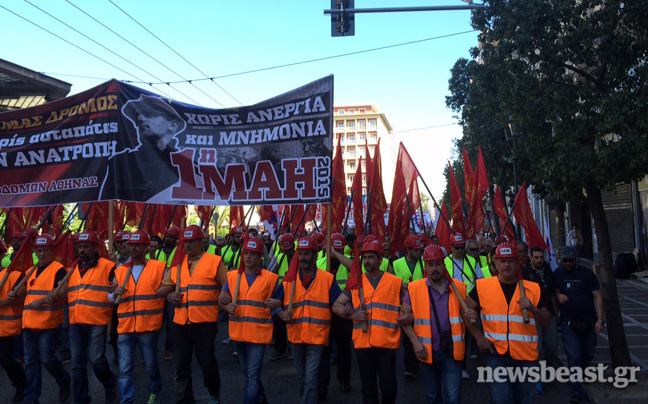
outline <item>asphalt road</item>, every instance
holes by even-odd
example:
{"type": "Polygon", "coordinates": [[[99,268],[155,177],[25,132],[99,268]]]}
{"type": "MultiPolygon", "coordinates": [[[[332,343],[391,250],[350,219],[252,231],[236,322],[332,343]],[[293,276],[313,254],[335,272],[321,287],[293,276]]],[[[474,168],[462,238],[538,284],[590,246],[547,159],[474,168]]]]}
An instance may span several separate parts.
{"type": "MultiPolygon", "coordinates": [[[[290,404],[299,402],[298,389],[296,382],[296,373],[292,362],[288,357],[274,362],[266,359],[272,348],[268,347],[262,373],[262,379],[268,400],[272,404],[290,404]]],[[[221,341],[227,337],[227,323],[220,323],[216,344],[216,349],[222,383],[221,398],[222,403],[242,403],[244,380],[237,359],[232,356],[234,349],[232,345],[223,345],[221,341]]],[[[398,403],[408,404],[425,403],[424,388],[422,380],[406,381],[403,377],[404,367],[403,362],[402,349],[399,349],[397,359],[398,403]]],[[[356,404],[362,402],[359,377],[357,368],[358,364],[354,356],[352,368],[351,393],[340,392],[335,375],[335,365],[331,365],[332,379],[326,403],[339,404],[356,404]]],[[[468,360],[468,368],[471,378],[462,382],[462,402],[467,403],[488,403],[489,397],[486,384],[476,382],[477,376],[476,367],[485,365],[485,360],[481,359],[476,361],[468,360]]],[[[162,361],[164,333],[160,339],[160,365],[164,383],[160,397],[162,403],[174,403],[173,361],[162,361]]],[[[570,396],[567,386],[555,383],[545,386],[545,394],[536,396],[536,403],[566,403],[570,396]]],[[[135,403],[146,403],[149,395],[147,388],[147,376],[138,352],[135,370],[135,403]]],[[[58,404],[58,386],[43,367],[43,392],[40,400],[41,404],[58,404]]],[[[194,392],[197,403],[207,403],[208,394],[202,383],[202,373],[195,359],[193,364],[193,376],[194,392]]],[[[104,403],[104,390],[88,366],[90,385],[90,393],[93,398],[93,403],[104,403]]],[[[14,391],[5,373],[0,370],[0,403],[10,403],[14,391]]],[[[116,375],[119,369],[114,362],[112,347],[108,346],[106,354],[116,375]]],[[[64,365],[67,370],[71,371],[71,362],[64,365]]],[[[67,403],[74,402],[72,396],[67,403]]]]}

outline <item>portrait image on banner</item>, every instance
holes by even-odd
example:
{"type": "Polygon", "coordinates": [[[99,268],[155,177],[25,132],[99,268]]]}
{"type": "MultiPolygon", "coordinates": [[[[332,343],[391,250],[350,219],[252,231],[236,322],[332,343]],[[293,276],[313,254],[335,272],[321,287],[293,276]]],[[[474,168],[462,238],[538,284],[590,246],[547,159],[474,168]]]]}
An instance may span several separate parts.
{"type": "Polygon", "coordinates": [[[112,80],[79,94],[32,108],[0,113],[0,206],[42,206],[65,203],[105,200],[119,200],[165,204],[224,205],[326,203],[331,201],[332,179],[333,76],[328,76],[255,105],[224,109],[209,109],[174,101],[117,80],[112,80]]]}

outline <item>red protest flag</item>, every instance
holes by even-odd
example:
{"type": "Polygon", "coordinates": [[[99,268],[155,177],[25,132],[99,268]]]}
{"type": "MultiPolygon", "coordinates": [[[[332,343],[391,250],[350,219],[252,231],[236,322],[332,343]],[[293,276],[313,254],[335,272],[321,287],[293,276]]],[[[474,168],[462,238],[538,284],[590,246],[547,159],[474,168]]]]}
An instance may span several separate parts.
{"type": "MultiPolygon", "coordinates": [[[[501,195],[500,189],[496,186],[494,194],[493,208],[495,212],[499,218],[500,222],[500,227],[507,223],[508,213],[501,195]]],[[[513,229],[513,225],[511,221],[509,221],[505,229],[501,229],[502,235],[506,236],[510,240],[515,240],[515,233],[513,229]]]]}
{"type": "Polygon", "coordinates": [[[452,221],[453,231],[460,233],[466,236],[466,226],[464,217],[463,212],[462,201],[460,189],[455,177],[454,172],[450,163],[448,161],[449,169],[449,175],[451,199],[451,207],[452,221]]]}
{"type": "Polygon", "coordinates": [[[103,233],[107,234],[108,230],[108,216],[109,202],[95,202],[88,206],[89,211],[90,212],[86,211],[87,217],[85,229],[88,230],[92,230],[98,233],[98,234],[103,233]]]}
{"type": "Polygon", "coordinates": [[[363,214],[363,206],[362,183],[362,156],[358,159],[358,163],[352,184],[352,197],[351,201],[353,206],[353,217],[358,234],[362,234],[364,229],[363,214]]]}
{"type": "Polygon", "coordinates": [[[71,264],[75,260],[74,251],[74,243],[72,239],[70,230],[67,230],[59,236],[55,241],[54,252],[54,260],[62,264],[66,268],[70,268],[71,264]]]}
{"type": "Polygon", "coordinates": [[[5,243],[8,247],[11,243],[11,240],[14,234],[21,233],[24,227],[25,228],[22,208],[5,208],[4,211],[6,212],[5,223],[5,243]]]}
{"type": "Polygon", "coordinates": [[[411,189],[420,175],[413,161],[401,141],[397,160],[393,186],[388,229],[388,233],[392,235],[391,246],[393,252],[404,250],[404,241],[409,233],[410,213],[410,207],[407,206],[407,197],[411,196],[415,200],[410,200],[410,204],[416,205],[418,200],[420,204],[420,195],[411,189]]]}
{"type": "Polygon", "coordinates": [[[23,208],[23,212],[25,225],[25,228],[32,227],[36,227],[40,222],[43,217],[47,211],[47,207],[32,207],[30,208],[23,208]]]}
{"type": "Polygon", "coordinates": [[[32,244],[31,240],[28,236],[22,243],[16,254],[10,264],[7,268],[7,273],[15,271],[25,272],[30,269],[34,266],[33,257],[32,244]]]}
{"type": "Polygon", "coordinates": [[[304,205],[300,204],[291,206],[291,210],[290,213],[292,217],[292,220],[290,224],[290,231],[294,234],[298,234],[302,232],[305,228],[305,220],[302,220],[305,212],[304,209],[304,205]],[[299,228],[297,227],[299,224],[299,228]]]}
{"type": "Polygon", "coordinates": [[[379,242],[384,243],[385,241],[386,232],[384,216],[387,209],[387,205],[383,187],[382,176],[380,145],[380,139],[379,139],[375,149],[374,156],[372,163],[372,168],[370,179],[370,191],[371,199],[368,203],[370,207],[369,210],[371,217],[366,219],[370,222],[371,229],[370,233],[376,236],[379,242]]]}
{"type": "Polygon", "coordinates": [[[524,229],[527,243],[530,248],[539,247],[544,250],[548,249],[543,237],[541,234],[534,217],[530,206],[525,182],[520,189],[514,203],[514,211],[513,213],[516,219],[524,229]]]}
{"type": "Polygon", "coordinates": [[[139,223],[137,213],[138,209],[137,208],[137,203],[133,202],[120,201],[120,206],[123,206],[124,212],[124,221],[128,226],[133,227],[139,223]]]}
{"type": "Polygon", "coordinates": [[[64,215],[64,207],[62,204],[56,206],[53,210],[50,216],[52,225],[52,234],[56,235],[60,232],[63,225],[64,215]]]}
{"type": "Polygon", "coordinates": [[[322,205],[322,231],[326,230],[327,222],[327,217],[329,213],[332,215],[332,233],[340,231],[344,220],[344,216],[347,206],[347,200],[346,185],[344,167],[344,161],[342,155],[341,140],[341,136],[338,136],[338,141],[333,162],[333,166],[332,203],[322,205]]]}
{"type": "Polygon", "coordinates": [[[283,279],[283,282],[294,282],[297,280],[298,276],[298,271],[300,266],[298,256],[297,258],[296,253],[291,260],[289,266],[289,267],[283,279]]]}
{"type": "Polygon", "coordinates": [[[174,256],[170,265],[170,267],[173,271],[177,271],[177,266],[182,264],[185,254],[184,243],[184,239],[181,237],[175,250],[174,256]]]}
{"type": "Polygon", "coordinates": [[[367,175],[367,179],[370,180],[369,173],[372,173],[375,162],[375,155],[374,153],[374,158],[373,160],[370,154],[370,153],[366,136],[365,137],[365,170],[364,170],[367,175]]]}
{"type": "Polygon", "coordinates": [[[270,205],[258,205],[256,207],[259,217],[260,222],[262,222],[266,221],[271,222],[274,212],[273,207],[270,205]]]}
{"type": "Polygon", "coordinates": [[[230,223],[231,227],[241,227],[245,231],[245,224],[244,222],[245,214],[243,206],[230,206],[230,223]]]}
{"type": "Polygon", "coordinates": [[[467,236],[468,239],[474,239],[475,237],[483,226],[485,218],[483,206],[483,199],[489,187],[487,175],[481,147],[479,147],[479,152],[476,169],[473,176],[472,194],[469,200],[470,206],[470,211],[468,223],[467,236]]]}
{"type": "Polygon", "coordinates": [[[436,228],[435,233],[439,238],[439,245],[445,248],[446,252],[451,251],[450,238],[451,234],[451,230],[448,226],[447,222],[442,217],[448,218],[448,214],[445,202],[443,200],[441,207],[441,211],[444,216],[439,215],[436,228]]]}
{"type": "Polygon", "coordinates": [[[345,290],[349,290],[361,288],[363,287],[362,282],[363,281],[362,274],[362,266],[359,249],[359,244],[356,239],[354,243],[354,255],[351,268],[350,268],[345,290]]]}
{"type": "Polygon", "coordinates": [[[464,176],[465,196],[466,200],[470,203],[473,199],[474,185],[475,172],[474,172],[467,153],[465,147],[463,147],[463,154],[464,176]]]}

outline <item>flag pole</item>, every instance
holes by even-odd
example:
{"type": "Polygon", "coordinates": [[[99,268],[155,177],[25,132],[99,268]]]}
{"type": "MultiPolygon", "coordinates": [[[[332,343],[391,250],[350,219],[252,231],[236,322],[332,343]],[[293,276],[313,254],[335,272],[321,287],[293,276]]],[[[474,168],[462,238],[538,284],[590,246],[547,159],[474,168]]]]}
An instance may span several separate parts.
{"type": "MultiPolygon", "coordinates": [[[[331,253],[331,246],[332,224],[332,214],[327,214],[327,232],[326,237],[327,241],[326,248],[327,266],[326,271],[330,273],[331,271],[331,259],[330,261],[331,253]]],[[[332,202],[329,205],[329,213],[332,213],[332,202]]]]}
{"type": "MultiPolygon", "coordinates": [[[[355,207],[353,203],[354,190],[352,187],[350,198],[350,202],[347,206],[347,210],[344,222],[343,230],[342,234],[346,235],[348,230],[348,222],[351,206],[355,207]]],[[[328,213],[332,214],[332,211],[328,213]]],[[[331,205],[331,210],[332,208],[332,203],[331,205]]]]}
{"type": "MultiPolygon", "coordinates": [[[[108,223],[109,229],[108,228],[109,248],[109,253],[113,253],[114,251],[114,245],[113,247],[114,239],[114,201],[112,200],[110,201],[109,202],[108,223]]],[[[116,303],[118,303],[117,300],[116,303]]]]}
{"type": "Polygon", "coordinates": [[[419,177],[431,198],[440,215],[452,233],[452,230],[453,232],[452,225],[451,227],[448,219],[443,212],[441,208],[438,204],[436,200],[430,190],[422,176],[421,176],[419,172],[419,177]]]}

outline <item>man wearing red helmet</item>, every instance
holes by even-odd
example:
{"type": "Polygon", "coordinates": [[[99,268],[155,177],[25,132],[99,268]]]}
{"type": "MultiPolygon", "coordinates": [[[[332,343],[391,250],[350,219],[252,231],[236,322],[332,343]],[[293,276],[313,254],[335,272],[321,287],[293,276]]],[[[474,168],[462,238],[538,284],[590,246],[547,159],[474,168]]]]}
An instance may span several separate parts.
{"type": "Polygon", "coordinates": [[[118,385],[122,402],[132,402],[134,394],[134,376],[135,348],[139,345],[149,379],[148,385],[150,394],[148,404],[159,404],[160,400],[158,396],[162,388],[162,383],[157,356],[159,332],[162,326],[164,313],[164,289],[160,288],[163,280],[166,267],[164,262],[146,259],[146,255],[150,242],[148,234],[141,229],[129,235],[128,241],[131,260],[125,264],[118,267],[115,272],[116,281],[119,285],[109,297],[112,302],[116,302],[117,296],[122,296],[118,308],[118,315],[119,321],[117,330],[118,334],[117,342],[119,351],[119,370],[118,385]],[[122,286],[126,280],[126,287],[122,286]]]}
{"type": "Polygon", "coordinates": [[[452,253],[446,257],[445,261],[446,269],[452,277],[465,283],[468,289],[468,294],[472,289],[477,279],[492,277],[489,271],[482,271],[477,260],[466,254],[466,240],[461,233],[453,233],[450,238],[452,253]]]}
{"type": "Polygon", "coordinates": [[[219,404],[221,381],[215,354],[215,340],[217,332],[219,290],[227,281],[227,270],[220,257],[204,253],[201,248],[204,235],[200,226],[192,225],[185,228],[183,235],[183,240],[185,255],[180,265],[180,276],[179,280],[177,268],[170,268],[171,281],[180,285],[180,292],[174,292],[167,295],[167,300],[175,306],[173,335],[174,341],[174,350],[176,403],[195,403],[191,381],[191,363],[194,352],[203,373],[204,384],[210,395],[210,404],[219,404]]]}
{"type": "MultiPolygon", "coordinates": [[[[327,342],[330,328],[331,314],[330,308],[341,293],[340,289],[334,279],[332,274],[316,267],[317,242],[309,235],[299,240],[297,248],[297,258],[300,264],[294,281],[283,281],[284,295],[283,310],[278,314],[287,324],[288,336],[300,386],[301,404],[315,404],[318,400],[318,374],[324,346],[327,342]],[[295,290],[292,311],[288,310],[291,293],[293,286],[295,290]]],[[[322,364],[322,366],[330,366],[330,363],[322,364]]]]}
{"type": "MultiPolygon", "coordinates": [[[[287,272],[290,264],[295,257],[295,242],[293,236],[289,233],[285,233],[280,236],[277,244],[280,251],[276,255],[276,260],[275,267],[271,271],[278,274],[278,283],[281,284],[283,279],[287,272]]],[[[273,336],[274,340],[274,350],[269,356],[270,361],[275,361],[285,357],[288,346],[288,339],[286,325],[284,321],[278,316],[274,316],[273,336]]]]}
{"type": "Polygon", "coordinates": [[[396,369],[396,352],[400,345],[400,328],[397,322],[397,318],[403,295],[402,280],[398,277],[380,270],[383,253],[381,243],[372,241],[362,247],[362,258],[366,272],[362,276],[363,293],[364,299],[360,299],[359,289],[345,290],[334,304],[333,311],[341,317],[353,320],[353,340],[359,367],[364,403],[395,404],[397,392],[396,369]],[[367,332],[362,331],[363,322],[367,323],[367,332]],[[379,400],[379,387],[383,400],[379,400]]]}
{"type": "Polygon", "coordinates": [[[466,285],[458,280],[453,280],[461,296],[457,296],[444,275],[445,269],[445,255],[439,246],[429,245],[424,251],[423,259],[425,263],[426,278],[410,283],[401,308],[401,317],[413,314],[414,325],[403,325],[403,331],[411,341],[416,356],[421,363],[420,368],[426,392],[428,404],[443,402],[447,404],[454,403],[461,403],[461,379],[462,361],[465,355],[464,323],[462,319],[460,299],[466,300],[466,285]]]}
{"type": "Polygon", "coordinates": [[[27,377],[26,402],[37,403],[41,393],[41,362],[59,385],[59,401],[64,402],[71,394],[71,376],[63,367],[54,350],[54,338],[58,327],[63,321],[63,310],[66,303],[64,297],[67,292],[67,287],[63,286],[57,296],[53,294],[54,289],[66,274],[65,268],[58,262],[54,261],[54,242],[49,234],[36,237],[34,244],[34,249],[38,259],[38,268],[31,275],[23,287],[26,287],[26,298],[24,304],[22,321],[26,372],[27,377]]]}
{"type": "MultiPolygon", "coordinates": [[[[421,259],[423,252],[423,244],[420,237],[416,235],[408,235],[405,241],[405,245],[407,252],[405,256],[394,261],[393,266],[394,274],[402,280],[404,290],[407,290],[409,282],[424,279],[425,273],[423,262],[421,259]]],[[[402,340],[403,344],[405,369],[404,376],[406,380],[415,380],[418,376],[418,372],[419,364],[412,346],[410,339],[403,335],[402,340]]]]}
{"type": "Polygon", "coordinates": [[[163,246],[157,250],[154,259],[160,261],[166,262],[168,268],[170,266],[172,261],[177,247],[178,241],[181,235],[181,230],[175,226],[170,226],[165,232],[163,239],[163,246]]]}
{"type": "MultiPolygon", "coordinates": [[[[498,246],[493,261],[498,271],[498,277],[478,279],[475,286],[469,294],[466,303],[470,309],[480,312],[483,329],[483,333],[475,326],[467,323],[466,327],[475,338],[481,351],[487,354],[487,366],[498,374],[498,368],[507,367],[526,368],[537,365],[538,353],[537,345],[538,339],[536,324],[546,328],[550,323],[551,315],[544,303],[546,299],[537,283],[531,282],[524,282],[526,297],[522,297],[518,283],[520,269],[515,245],[505,242],[498,246]],[[528,310],[529,323],[523,322],[524,310],[528,310]]],[[[535,384],[529,381],[515,381],[509,380],[505,383],[489,383],[488,387],[493,402],[510,402],[512,396],[514,402],[523,404],[535,402],[535,384]]]]}
{"type": "Polygon", "coordinates": [[[258,238],[251,238],[244,243],[242,248],[244,269],[242,273],[238,271],[229,271],[228,280],[222,289],[218,300],[221,307],[229,313],[229,334],[235,347],[242,370],[246,379],[243,403],[260,403],[267,402],[265,391],[261,382],[261,372],[265,349],[272,339],[273,320],[272,316],[277,314],[283,298],[283,287],[279,284],[277,275],[264,269],[259,269],[259,265],[263,259],[265,251],[265,247],[262,240],[258,238]],[[236,296],[238,291],[237,302],[233,302],[232,293],[236,296]]]}
{"type": "Polygon", "coordinates": [[[68,280],[68,297],[70,328],[70,338],[73,367],[72,372],[74,398],[76,403],[90,403],[87,373],[87,365],[89,361],[95,374],[104,387],[106,402],[113,402],[117,396],[117,389],[115,377],[111,370],[105,355],[107,330],[114,305],[109,300],[106,292],[112,293],[118,284],[109,281],[114,278],[114,263],[99,256],[100,240],[98,235],[92,231],[85,231],[79,235],[79,263],[69,271],[73,271],[68,280]]]}

